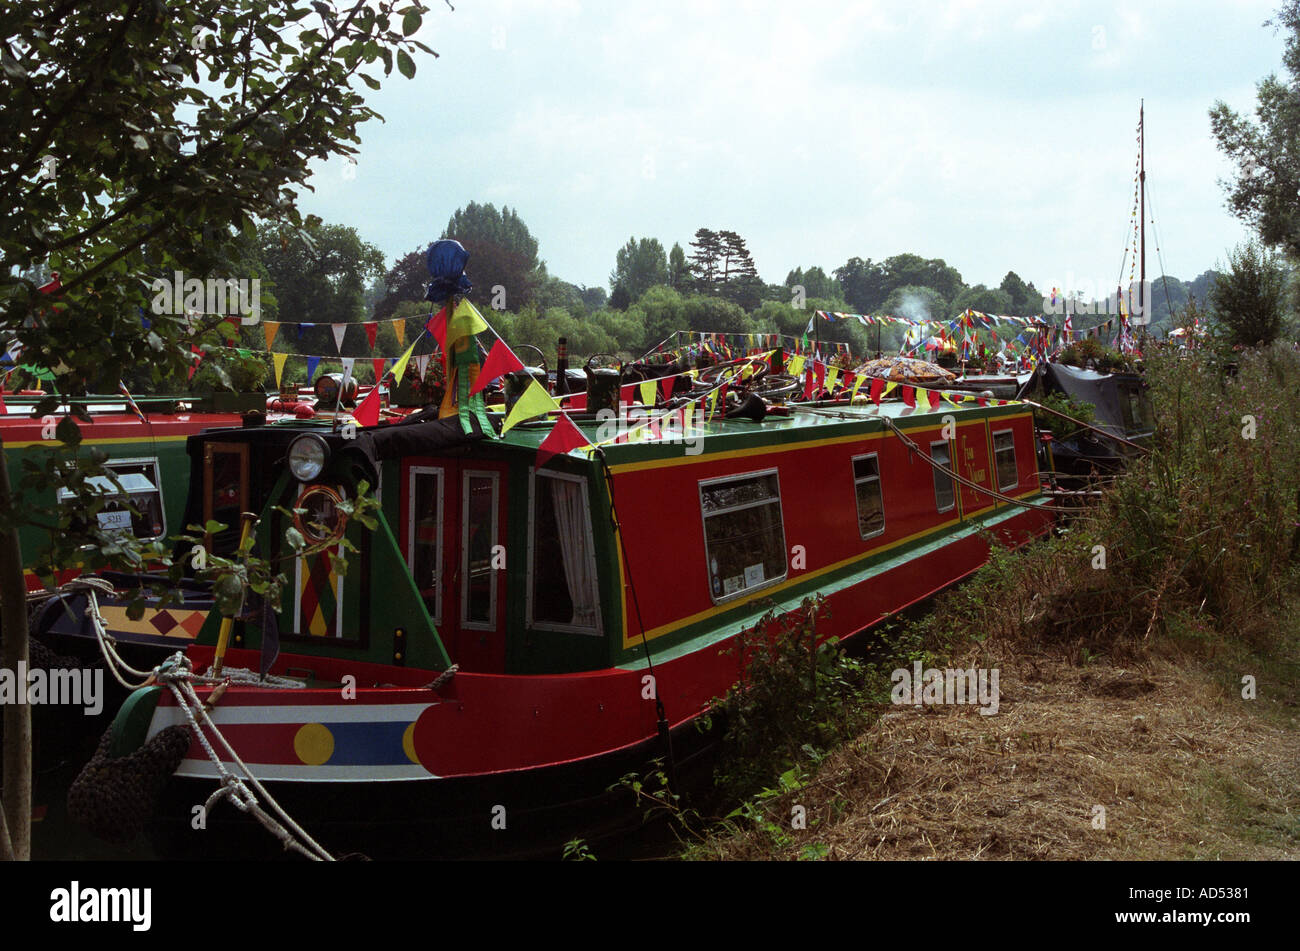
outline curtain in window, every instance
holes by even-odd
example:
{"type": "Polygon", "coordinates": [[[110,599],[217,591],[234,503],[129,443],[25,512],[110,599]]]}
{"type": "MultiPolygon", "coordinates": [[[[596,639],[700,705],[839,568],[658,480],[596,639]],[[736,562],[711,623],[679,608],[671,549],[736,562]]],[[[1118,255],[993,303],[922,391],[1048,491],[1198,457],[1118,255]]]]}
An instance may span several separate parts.
{"type": "Polygon", "coordinates": [[[587,525],[583,483],[547,477],[546,482],[550,484],[564,571],[574,612],[571,623],[576,627],[596,628],[596,613],[594,568],[589,553],[590,538],[587,525]]]}

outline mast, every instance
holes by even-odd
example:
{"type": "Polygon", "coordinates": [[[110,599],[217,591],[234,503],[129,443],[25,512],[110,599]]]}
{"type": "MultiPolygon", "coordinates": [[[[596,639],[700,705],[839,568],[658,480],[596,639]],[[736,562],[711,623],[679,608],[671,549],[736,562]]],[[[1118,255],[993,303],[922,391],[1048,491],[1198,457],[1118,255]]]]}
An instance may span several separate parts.
{"type": "Polygon", "coordinates": [[[1145,211],[1146,182],[1145,161],[1145,142],[1144,99],[1140,108],[1139,139],[1140,173],[1139,177],[1140,185],[1140,264],[1139,287],[1139,304],[1144,327],[1149,320],[1145,298],[1146,272],[1145,211]]]}

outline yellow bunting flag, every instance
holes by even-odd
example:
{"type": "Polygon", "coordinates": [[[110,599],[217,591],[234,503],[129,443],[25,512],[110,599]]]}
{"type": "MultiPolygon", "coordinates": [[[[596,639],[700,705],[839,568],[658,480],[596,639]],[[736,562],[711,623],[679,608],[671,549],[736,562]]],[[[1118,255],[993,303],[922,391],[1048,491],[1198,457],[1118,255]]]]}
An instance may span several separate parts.
{"type": "Polygon", "coordinates": [[[280,388],[283,371],[288,355],[287,353],[271,353],[272,357],[276,387],[280,388]]]}
{"type": "Polygon", "coordinates": [[[656,395],[658,386],[656,380],[649,380],[640,384],[640,395],[641,403],[646,406],[654,406],[656,402],[656,395]]]}
{"type": "Polygon", "coordinates": [[[269,321],[265,321],[263,324],[267,350],[270,351],[279,326],[279,322],[269,321]]]}
{"type": "Polygon", "coordinates": [[[447,323],[446,332],[446,347],[449,352],[455,343],[465,337],[479,333],[488,329],[487,323],[467,299],[461,298],[447,323]]]}
{"type": "Polygon", "coordinates": [[[889,381],[886,385],[882,395],[882,399],[890,394],[893,390],[897,388],[899,384],[893,381],[889,381]]]}
{"type": "Polygon", "coordinates": [[[850,396],[850,403],[856,396],[859,389],[866,380],[867,378],[863,375],[860,374],[856,376],[850,396]]]}
{"type": "Polygon", "coordinates": [[[558,408],[558,403],[535,379],[530,381],[529,385],[518,399],[506,418],[501,431],[503,435],[519,423],[548,413],[558,408]]]}
{"type": "Polygon", "coordinates": [[[806,357],[802,355],[797,355],[790,359],[787,369],[787,374],[791,376],[798,377],[803,369],[806,361],[806,357]]]}
{"type": "Polygon", "coordinates": [[[837,367],[832,367],[827,370],[825,378],[825,389],[829,392],[833,393],[836,382],[840,372],[837,367]]]}
{"type": "Polygon", "coordinates": [[[395,384],[400,384],[406,368],[415,348],[415,343],[412,343],[395,365],[392,370],[393,377],[395,384]]]}
{"type": "Polygon", "coordinates": [[[404,317],[393,321],[393,326],[399,347],[405,345],[406,327],[406,321],[404,317]]]}

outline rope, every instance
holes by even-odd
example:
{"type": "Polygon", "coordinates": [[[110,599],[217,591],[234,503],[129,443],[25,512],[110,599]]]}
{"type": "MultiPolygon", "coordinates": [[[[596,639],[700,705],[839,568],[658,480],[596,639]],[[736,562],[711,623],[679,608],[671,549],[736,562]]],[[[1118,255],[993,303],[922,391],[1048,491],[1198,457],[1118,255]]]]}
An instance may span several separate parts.
{"type": "Polygon", "coordinates": [[[334,861],[333,856],[294,821],[254,776],[208,715],[207,707],[199,698],[192,685],[195,676],[186,657],[179,652],[155,670],[157,679],[172,691],[193,732],[197,736],[221,778],[221,786],[206,800],[205,809],[224,798],[241,811],[250,815],[280,841],[286,849],[291,849],[314,861],[334,861]],[[206,735],[204,728],[212,734],[244,775],[240,777],[228,770],[206,735]],[[258,800],[249,789],[250,784],[278,816],[278,820],[259,805],[258,800]]]}

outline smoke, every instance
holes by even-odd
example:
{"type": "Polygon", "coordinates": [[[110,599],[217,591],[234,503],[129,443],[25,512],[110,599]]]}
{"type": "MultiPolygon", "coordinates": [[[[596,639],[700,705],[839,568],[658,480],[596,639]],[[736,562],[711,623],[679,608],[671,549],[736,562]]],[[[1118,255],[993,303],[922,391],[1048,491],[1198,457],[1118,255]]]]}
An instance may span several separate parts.
{"type": "Polygon", "coordinates": [[[897,315],[915,321],[928,321],[932,320],[929,302],[923,296],[913,293],[907,293],[902,298],[897,315]]]}

